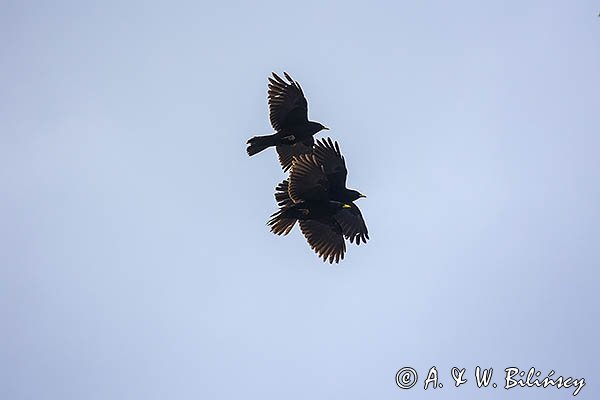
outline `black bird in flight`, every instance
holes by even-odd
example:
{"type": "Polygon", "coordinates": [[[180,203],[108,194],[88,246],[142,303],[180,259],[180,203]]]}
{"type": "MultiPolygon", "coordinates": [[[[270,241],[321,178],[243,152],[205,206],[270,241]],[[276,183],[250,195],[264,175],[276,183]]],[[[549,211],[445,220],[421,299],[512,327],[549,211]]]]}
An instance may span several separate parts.
{"type": "Polygon", "coordinates": [[[368,231],[360,210],[352,201],[365,196],[357,191],[348,189],[345,186],[347,172],[344,161],[337,144],[328,139],[317,142],[313,154],[300,155],[294,159],[289,181],[285,180],[277,186],[275,196],[280,208],[278,212],[274,213],[268,223],[272,232],[278,235],[287,235],[298,219],[301,230],[311,247],[324,261],[337,262],[344,257],[345,249],[344,237],[357,244],[364,243],[369,239],[368,231]]]}
{"type": "Polygon", "coordinates": [[[356,240],[356,244],[365,243],[369,239],[368,230],[359,208],[354,204],[355,200],[366,196],[355,190],[346,188],[347,170],[344,158],[340,151],[338,143],[328,138],[317,141],[313,151],[313,156],[305,155],[299,156],[290,177],[289,191],[292,198],[316,198],[337,201],[351,205],[350,209],[346,210],[340,223],[344,229],[344,234],[352,243],[356,240]]]}
{"type": "Polygon", "coordinates": [[[352,208],[349,204],[333,201],[295,201],[290,198],[288,187],[288,181],[285,180],[277,186],[275,195],[280,207],[278,211],[272,215],[267,224],[271,227],[271,231],[278,235],[287,235],[298,220],[302,232],[311,248],[325,261],[338,263],[344,256],[346,249],[342,228],[338,220],[340,213],[344,210],[352,208]]]}
{"type": "Polygon", "coordinates": [[[276,133],[270,135],[253,137],[247,141],[247,152],[249,156],[256,154],[269,147],[275,146],[284,171],[288,170],[292,164],[293,157],[302,154],[311,153],[314,143],[313,135],[328,128],[319,123],[308,120],[308,103],[298,82],[293,80],[288,73],[284,72],[287,82],[273,72],[273,77],[269,77],[268,92],[269,117],[272,126],[276,133]]]}

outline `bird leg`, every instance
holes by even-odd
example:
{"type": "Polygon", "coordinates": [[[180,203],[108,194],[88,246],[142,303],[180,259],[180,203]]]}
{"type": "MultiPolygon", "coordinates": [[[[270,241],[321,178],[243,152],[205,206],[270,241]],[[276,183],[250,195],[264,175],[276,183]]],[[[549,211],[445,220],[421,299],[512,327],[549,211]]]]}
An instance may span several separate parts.
{"type": "Polygon", "coordinates": [[[296,139],[294,135],[292,134],[293,135],[289,135],[282,138],[283,141],[287,141],[290,143],[288,144],[293,144],[295,140],[296,139]]]}

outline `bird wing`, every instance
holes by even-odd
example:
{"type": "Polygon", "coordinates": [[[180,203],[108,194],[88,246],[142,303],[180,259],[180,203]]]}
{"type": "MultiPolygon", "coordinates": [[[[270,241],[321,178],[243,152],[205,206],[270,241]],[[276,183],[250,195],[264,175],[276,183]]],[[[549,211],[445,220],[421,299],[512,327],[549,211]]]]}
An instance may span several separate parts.
{"type": "Polygon", "coordinates": [[[334,215],[334,219],[338,222],[342,229],[344,236],[353,244],[355,240],[358,246],[361,242],[366,243],[369,238],[367,227],[359,208],[353,203],[351,203],[351,209],[343,209],[339,211],[334,215]]]}
{"type": "Polygon", "coordinates": [[[278,145],[276,148],[279,158],[279,160],[284,172],[286,172],[292,167],[293,158],[302,154],[310,154],[312,151],[314,143],[314,139],[311,135],[302,142],[298,142],[290,145],[278,145]]]}
{"type": "Polygon", "coordinates": [[[273,77],[269,77],[268,92],[269,116],[272,127],[277,131],[296,125],[307,122],[308,120],[308,106],[307,101],[299,84],[291,78],[285,71],[284,75],[289,82],[286,82],[274,72],[273,77]]]}
{"type": "Polygon", "coordinates": [[[325,201],[329,200],[329,183],[321,165],[319,165],[313,154],[304,154],[294,158],[289,178],[289,186],[288,190],[291,199],[296,203],[304,201],[325,201]]]}
{"type": "Polygon", "coordinates": [[[347,174],[347,170],[344,158],[341,154],[338,143],[331,140],[331,138],[318,140],[314,148],[313,152],[317,160],[323,167],[329,181],[332,187],[336,187],[340,189],[345,189],[347,174]]]}
{"type": "Polygon", "coordinates": [[[304,220],[299,221],[300,228],[311,248],[317,253],[319,257],[322,257],[324,262],[328,260],[331,264],[335,260],[336,263],[343,259],[346,248],[344,239],[339,225],[333,219],[330,218],[326,219],[304,220]]]}
{"type": "Polygon", "coordinates": [[[295,218],[286,213],[290,208],[282,207],[276,212],[271,215],[267,223],[270,228],[271,232],[277,235],[287,235],[291,231],[297,220],[297,218],[295,218]]]}

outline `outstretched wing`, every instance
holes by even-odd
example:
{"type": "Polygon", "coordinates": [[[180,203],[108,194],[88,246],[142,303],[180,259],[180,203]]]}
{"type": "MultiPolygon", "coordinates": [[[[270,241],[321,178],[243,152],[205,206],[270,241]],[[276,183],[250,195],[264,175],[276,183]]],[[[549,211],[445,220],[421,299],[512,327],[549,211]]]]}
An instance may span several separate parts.
{"type": "Polygon", "coordinates": [[[310,136],[302,142],[298,142],[291,145],[278,145],[276,148],[279,158],[279,160],[284,172],[286,172],[292,167],[293,158],[303,154],[309,154],[313,151],[314,140],[312,136],[310,136]]]}
{"type": "Polygon", "coordinates": [[[304,123],[308,121],[308,106],[307,101],[299,84],[295,81],[284,71],[284,75],[289,82],[286,82],[274,72],[273,77],[269,77],[268,92],[269,116],[272,127],[277,131],[299,124],[304,123]]]}
{"type": "Polygon", "coordinates": [[[353,203],[351,203],[351,209],[344,209],[339,211],[334,215],[334,219],[338,222],[342,229],[343,234],[352,243],[356,242],[358,246],[361,242],[366,243],[369,238],[367,227],[359,208],[353,203]]]}
{"type": "Polygon", "coordinates": [[[287,235],[291,231],[297,220],[298,219],[290,215],[289,208],[282,207],[276,212],[271,215],[267,223],[270,228],[271,232],[277,235],[287,235]]]}
{"type": "Polygon", "coordinates": [[[347,175],[347,170],[343,156],[341,154],[338,143],[331,140],[331,138],[318,140],[314,148],[313,152],[317,160],[323,167],[331,186],[341,190],[345,188],[347,175]]]}
{"type": "Polygon", "coordinates": [[[294,159],[289,178],[289,194],[291,199],[296,203],[303,201],[325,201],[329,200],[329,183],[321,165],[317,161],[313,154],[303,154],[294,159]]]}
{"type": "Polygon", "coordinates": [[[338,263],[343,257],[346,250],[345,242],[339,225],[333,219],[329,218],[328,219],[306,220],[299,220],[300,228],[310,246],[324,261],[334,262],[338,263]]]}

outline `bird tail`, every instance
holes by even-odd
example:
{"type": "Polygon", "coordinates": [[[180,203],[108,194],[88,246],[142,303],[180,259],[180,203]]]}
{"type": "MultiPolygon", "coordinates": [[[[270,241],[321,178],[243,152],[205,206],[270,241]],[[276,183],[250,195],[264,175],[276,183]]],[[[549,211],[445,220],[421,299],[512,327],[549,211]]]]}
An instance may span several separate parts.
{"type": "Polygon", "coordinates": [[[278,184],[275,190],[275,198],[280,208],[288,208],[294,205],[294,203],[290,197],[289,192],[289,183],[287,179],[278,184]]]}
{"type": "Polygon", "coordinates": [[[297,220],[297,211],[294,206],[294,204],[289,195],[288,190],[288,181],[285,180],[276,187],[275,197],[280,208],[276,213],[272,214],[267,224],[271,228],[271,232],[278,235],[286,235],[291,231],[297,220]]]}
{"type": "Polygon", "coordinates": [[[257,136],[253,137],[247,141],[248,146],[247,151],[248,155],[251,156],[260,152],[264,150],[269,147],[277,145],[276,138],[276,133],[271,135],[261,136],[257,136]]]}

